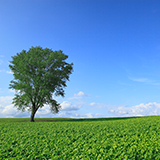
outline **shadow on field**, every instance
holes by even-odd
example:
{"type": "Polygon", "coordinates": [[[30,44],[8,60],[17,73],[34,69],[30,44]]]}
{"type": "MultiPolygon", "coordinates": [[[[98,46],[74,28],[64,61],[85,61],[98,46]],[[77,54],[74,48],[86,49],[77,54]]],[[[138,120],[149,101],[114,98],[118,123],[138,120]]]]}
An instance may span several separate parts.
{"type": "Polygon", "coordinates": [[[54,119],[48,119],[48,120],[44,118],[35,120],[35,122],[62,122],[66,121],[71,122],[80,122],[95,121],[107,121],[120,120],[124,120],[136,118],[142,118],[140,117],[118,117],[114,118],[81,118],[77,119],[65,118],[67,119],[64,118],[60,119],[62,118],[56,119],[52,118],[54,119]]]}
{"type": "Polygon", "coordinates": [[[45,118],[38,118],[36,119],[35,117],[35,122],[54,122],[52,121],[57,122],[62,122],[67,121],[72,122],[76,122],[80,121],[78,122],[93,121],[107,121],[122,120],[134,119],[137,118],[135,119],[139,118],[143,118],[156,117],[160,117],[158,116],[142,116],[140,117],[120,117],[104,118],[78,118],[80,119],[76,118],[78,119],[74,118],[76,119],[70,118],[47,118],[49,119],[45,118]]]}
{"type": "MultiPolygon", "coordinates": [[[[143,118],[156,117],[160,117],[160,116],[144,116],[142,117],[121,117],[105,118],[78,118],[80,119],[76,118],[78,119],[74,118],[76,119],[70,118],[35,118],[35,122],[68,122],[66,121],[71,122],[80,122],[95,121],[110,121],[121,120],[125,120],[139,118],[143,118]]],[[[0,118],[0,122],[30,122],[30,118],[0,118]]]]}

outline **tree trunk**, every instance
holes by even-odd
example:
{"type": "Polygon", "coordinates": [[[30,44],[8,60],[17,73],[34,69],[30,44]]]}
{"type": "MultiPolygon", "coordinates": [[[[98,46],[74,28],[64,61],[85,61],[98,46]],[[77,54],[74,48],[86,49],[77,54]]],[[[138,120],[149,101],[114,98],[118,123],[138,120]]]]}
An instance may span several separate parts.
{"type": "Polygon", "coordinates": [[[35,122],[34,119],[35,114],[38,109],[39,108],[36,109],[35,103],[32,107],[31,115],[30,120],[30,122],[35,122]]]}
{"type": "Polygon", "coordinates": [[[34,119],[34,117],[36,112],[32,110],[31,117],[30,118],[30,122],[35,122],[34,119]]]}

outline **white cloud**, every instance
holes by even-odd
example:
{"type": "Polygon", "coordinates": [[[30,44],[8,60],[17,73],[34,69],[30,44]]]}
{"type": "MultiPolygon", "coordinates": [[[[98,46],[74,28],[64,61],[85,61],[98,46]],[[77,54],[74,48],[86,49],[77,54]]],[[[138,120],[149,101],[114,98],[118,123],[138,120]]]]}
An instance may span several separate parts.
{"type": "Polygon", "coordinates": [[[61,117],[70,117],[74,114],[71,112],[67,112],[69,111],[65,112],[61,112],[57,114],[59,115],[56,116],[61,117]]]}
{"type": "Polygon", "coordinates": [[[91,102],[93,103],[90,103],[89,105],[91,109],[106,110],[107,112],[112,114],[116,116],[143,116],[156,115],[160,115],[160,103],[153,102],[153,103],[150,102],[145,104],[143,103],[140,104],[135,106],[130,107],[126,107],[123,105],[112,105],[100,103],[91,102]]]}
{"type": "MultiPolygon", "coordinates": [[[[79,102],[72,103],[68,101],[63,101],[61,104],[62,108],[59,113],[54,115],[50,112],[50,108],[48,105],[44,105],[44,107],[43,108],[39,108],[35,116],[36,117],[59,117],[78,118],[95,118],[106,117],[110,117],[109,113],[114,116],[111,117],[120,116],[118,117],[124,116],[122,117],[129,116],[145,116],[156,115],[160,115],[160,103],[153,102],[145,103],[147,104],[142,103],[138,105],[130,107],[127,107],[123,105],[112,105],[100,103],[93,102],[89,103],[82,102],[78,103],[79,102]],[[79,109],[83,107],[81,106],[88,106],[92,111],[88,113],[85,112],[79,113],[79,109]],[[98,109],[99,110],[104,110],[103,112],[99,113],[98,109]],[[108,114],[106,115],[102,114],[104,113],[108,114]],[[95,113],[95,109],[96,109],[96,113],[95,113]],[[94,112],[94,113],[90,113],[93,112],[94,112]]],[[[11,96],[8,96],[4,97],[0,97],[0,117],[30,117],[30,113],[18,111],[16,107],[15,108],[13,104],[11,104],[13,97],[11,96]]],[[[78,94],[81,95],[83,94],[78,94]]]]}
{"type": "Polygon", "coordinates": [[[7,116],[14,116],[17,112],[17,110],[14,106],[13,108],[13,104],[7,106],[2,110],[2,114],[6,115],[7,116]]]}
{"type": "Polygon", "coordinates": [[[156,115],[160,115],[160,103],[153,102],[153,103],[150,102],[145,104],[143,103],[142,103],[138,105],[130,107],[126,107],[122,106],[123,107],[119,107],[116,109],[110,109],[110,113],[114,113],[116,115],[123,116],[121,115],[136,116],[147,116],[156,115]]]}
{"type": "MultiPolygon", "coordinates": [[[[93,118],[93,117],[92,113],[80,114],[76,113],[75,116],[79,118],[93,118]]],[[[75,117],[70,117],[73,118],[75,117]]]]}
{"type": "Polygon", "coordinates": [[[3,105],[10,104],[13,98],[12,96],[7,96],[3,97],[4,96],[0,97],[0,104],[3,105]]]}
{"type": "Polygon", "coordinates": [[[22,113],[19,111],[17,109],[12,103],[11,105],[13,97],[11,96],[6,96],[4,97],[0,97],[0,117],[3,118],[9,118],[16,117],[20,117],[24,115],[24,113],[22,113]]]}
{"type": "Polygon", "coordinates": [[[97,103],[93,102],[88,105],[91,106],[93,108],[100,109],[104,109],[113,108],[114,106],[114,108],[118,106],[114,105],[109,105],[102,103],[97,103]]]}
{"type": "MultiPolygon", "coordinates": [[[[7,97],[0,97],[0,117],[27,117],[25,116],[29,117],[30,115],[30,113],[26,112],[28,111],[24,112],[18,111],[16,107],[14,107],[14,104],[11,104],[14,97],[10,96],[5,96],[7,97]]],[[[71,102],[65,101],[64,100],[61,104],[62,108],[60,111],[64,111],[62,112],[68,111],[72,111],[79,110],[81,107],[81,105],[75,105],[74,103],[74,106],[71,102]]],[[[46,117],[50,116],[50,118],[53,114],[51,113],[49,105],[44,105],[41,109],[40,107],[36,113],[35,117],[46,117]]],[[[13,90],[9,90],[12,92],[13,92],[13,90]]]]}
{"type": "MultiPolygon", "coordinates": [[[[0,72],[5,72],[9,74],[13,74],[14,73],[10,70],[11,71],[7,71],[4,69],[2,70],[0,70],[0,72]]],[[[1,65],[1,61],[0,63],[1,65]]]]}
{"type": "Polygon", "coordinates": [[[13,97],[9,96],[5,96],[7,97],[0,97],[0,116],[1,118],[4,117],[8,116],[7,113],[7,109],[5,108],[6,106],[8,108],[9,116],[10,114],[12,111],[10,110],[12,107],[8,105],[11,105],[11,102],[13,97]]]}
{"type": "Polygon", "coordinates": [[[65,112],[61,112],[56,116],[61,117],[76,118],[103,118],[101,117],[105,118],[103,117],[109,117],[104,114],[98,113],[93,114],[95,113],[90,113],[92,112],[81,114],[83,113],[77,113],[77,111],[71,111],[73,112],[67,111],[65,112]]]}
{"type": "Polygon", "coordinates": [[[51,113],[50,109],[48,105],[44,105],[43,108],[39,108],[36,113],[37,117],[38,116],[46,115],[51,113]]]}
{"type": "Polygon", "coordinates": [[[110,110],[111,113],[114,113],[114,110],[110,110]]]}
{"type": "Polygon", "coordinates": [[[92,106],[97,105],[95,104],[97,103],[93,102],[89,104],[92,106]]]}
{"type": "Polygon", "coordinates": [[[84,97],[89,97],[90,95],[89,94],[85,94],[85,93],[81,91],[76,94],[74,94],[74,96],[68,99],[80,99],[84,97]]]}
{"type": "Polygon", "coordinates": [[[73,94],[76,96],[85,96],[85,94],[81,91],[77,94],[73,94]]]}
{"type": "Polygon", "coordinates": [[[11,71],[6,71],[7,73],[12,74],[14,73],[11,71]]]}
{"type": "Polygon", "coordinates": [[[93,114],[91,113],[81,114],[74,112],[70,112],[66,111],[68,112],[62,112],[58,114],[58,117],[63,117],[76,118],[93,118],[93,114]]]}
{"type": "Polygon", "coordinates": [[[15,90],[14,89],[10,89],[9,92],[15,93],[15,90]]]}
{"type": "Polygon", "coordinates": [[[61,111],[66,111],[77,110],[81,108],[81,106],[74,105],[70,102],[66,101],[63,101],[61,104],[62,108],[61,111]]]}
{"type": "Polygon", "coordinates": [[[20,93],[20,90],[10,89],[9,92],[16,93],[20,93]]]}
{"type": "Polygon", "coordinates": [[[96,118],[107,117],[106,115],[100,113],[96,113],[95,116],[96,118]]]}

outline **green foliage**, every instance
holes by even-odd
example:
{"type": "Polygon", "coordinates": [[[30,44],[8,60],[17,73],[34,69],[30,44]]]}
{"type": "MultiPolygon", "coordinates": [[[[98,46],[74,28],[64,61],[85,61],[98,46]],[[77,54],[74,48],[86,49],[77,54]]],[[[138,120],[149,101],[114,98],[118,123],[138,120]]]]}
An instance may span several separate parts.
{"type": "Polygon", "coordinates": [[[65,81],[69,80],[69,76],[72,72],[73,68],[72,69],[73,63],[69,64],[64,61],[69,57],[67,55],[63,54],[61,50],[52,52],[52,50],[47,48],[43,49],[40,47],[31,47],[27,53],[24,49],[23,51],[12,57],[13,61],[9,62],[13,65],[8,65],[14,74],[14,80],[12,80],[9,89],[15,89],[19,93],[15,95],[12,103],[16,106],[18,110],[22,110],[23,111],[27,110],[32,112],[33,117],[39,107],[42,108],[46,104],[50,105],[51,112],[56,113],[60,110],[60,106],[52,97],[53,92],[57,96],[64,96],[64,90],[63,88],[67,86],[65,81]]]}
{"type": "Polygon", "coordinates": [[[112,120],[96,121],[74,121],[72,118],[72,121],[39,122],[35,123],[21,122],[0,122],[0,159],[53,159],[57,160],[62,159],[66,160],[75,159],[90,159],[92,160],[97,159],[101,160],[114,159],[121,160],[135,159],[139,160],[146,159],[160,159],[160,117],[149,117],[126,119],[112,120]]]}

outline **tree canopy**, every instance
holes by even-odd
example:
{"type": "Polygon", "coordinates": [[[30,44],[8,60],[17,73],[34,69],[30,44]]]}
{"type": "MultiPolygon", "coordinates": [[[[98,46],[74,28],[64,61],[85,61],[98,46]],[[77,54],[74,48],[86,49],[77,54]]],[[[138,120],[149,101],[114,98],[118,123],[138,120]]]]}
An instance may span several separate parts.
{"type": "Polygon", "coordinates": [[[36,111],[44,106],[44,104],[48,104],[52,113],[58,113],[61,107],[57,101],[52,98],[53,94],[56,96],[60,96],[64,97],[64,87],[67,87],[66,83],[67,79],[69,82],[69,76],[73,70],[73,63],[70,64],[65,61],[68,57],[68,56],[64,54],[61,50],[57,51],[53,51],[47,48],[43,49],[39,46],[37,47],[31,47],[27,53],[26,50],[23,50],[15,56],[12,56],[12,61],[9,62],[11,63],[9,66],[12,72],[13,72],[14,80],[11,81],[9,85],[9,89],[15,89],[16,93],[12,103],[19,110],[23,112],[27,110],[31,113],[30,121],[34,123],[34,118],[36,111]]]}

